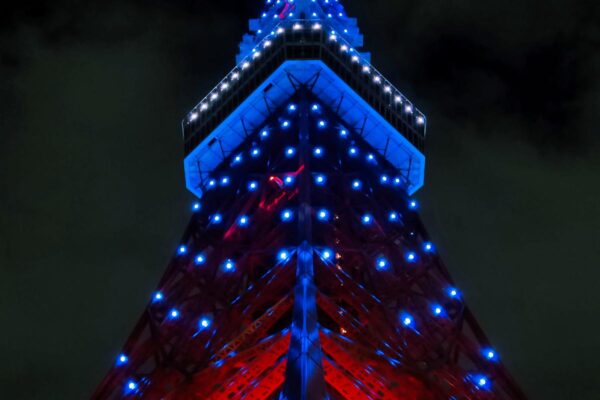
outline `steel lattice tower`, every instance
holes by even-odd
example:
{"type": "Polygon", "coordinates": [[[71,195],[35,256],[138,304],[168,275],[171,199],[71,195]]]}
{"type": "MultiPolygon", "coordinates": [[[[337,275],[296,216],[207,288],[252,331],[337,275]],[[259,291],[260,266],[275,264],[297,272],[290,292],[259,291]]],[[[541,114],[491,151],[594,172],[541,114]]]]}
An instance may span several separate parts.
{"type": "Polygon", "coordinates": [[[94,394],[93,399],[141,398],[152,399],[455,399],[526,399],[509,375],[461,297],[419,218],[417,202],[410,197],[424,184],[425,116],[371,65],[369,54],[361,51],[362,41],[355,19],[347,17],[337,0],[268,0],[262,17],[250,22],[250,32],[241,43],[236,67],[183,120],[186,185],[199,199],[190,222],[166,272],[112,369],[94,394]]]}

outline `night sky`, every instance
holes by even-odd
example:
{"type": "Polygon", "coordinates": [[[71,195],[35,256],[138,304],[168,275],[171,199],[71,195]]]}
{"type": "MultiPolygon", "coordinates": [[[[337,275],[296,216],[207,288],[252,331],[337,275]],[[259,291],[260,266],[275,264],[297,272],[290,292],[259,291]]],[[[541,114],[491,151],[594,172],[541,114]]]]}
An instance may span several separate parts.
{"type": "MultiPolygon", "coordinates": [[[[189,218],[192,198],[184,188],[180,120],[233,66],[238,42],[247,26],[247,19],[258,15],[259,1],[107,0],[95,4],[74,0],[53,0],[12,6],[0,15],[0,399],[86,399],[109,369],[164,270],[189,218]]],[[[598,127],[600,108],[600,2],[583,0],[507,1],[477,0],[345,0],[349,15],[357,16],[375,65],[428,116],[427,173],[425,188],[417,194],[429,231],[466,299],[512,373],[532,399],[599,400],[600,386],[600,142],[598,127]]]]}

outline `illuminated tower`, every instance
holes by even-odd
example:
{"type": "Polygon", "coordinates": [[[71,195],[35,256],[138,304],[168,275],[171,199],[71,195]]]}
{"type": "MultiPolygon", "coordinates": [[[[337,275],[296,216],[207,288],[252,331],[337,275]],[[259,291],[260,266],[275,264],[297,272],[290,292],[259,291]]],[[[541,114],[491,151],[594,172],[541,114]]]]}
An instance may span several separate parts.
{"type": "Polygon", "coordinates": [[[198,198],[190,222],[166,272],[110,372],[94,394],[93,399],[141,398],[154,399],[456,399],[525,399],[524,395],[508,374],[453,283],[418,215],[418,203],[410,197],[424,184],[425,116],[370,64],[369,54],[361,51],[362,39],[354,19],[347,17],[337,0],[268,0],[261,18],[250,21],[251,34],[244,36],[235,67],[183,120],[186,184],[198,198]]]}

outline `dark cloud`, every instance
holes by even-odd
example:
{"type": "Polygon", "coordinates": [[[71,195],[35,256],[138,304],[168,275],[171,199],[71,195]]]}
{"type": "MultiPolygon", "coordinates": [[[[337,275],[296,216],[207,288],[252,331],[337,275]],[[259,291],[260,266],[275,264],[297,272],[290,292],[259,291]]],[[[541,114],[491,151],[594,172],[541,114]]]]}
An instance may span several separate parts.
{"type": "MultiPolygon", "coordinates": [[[[81,399],[89,395],[110,364],[139,315],[185,225],[190,198],[184,189],[179,118],[230,69],[248,17],[258,14],[256,2],[140,1],[107,1],[96,4],[65,0],[15,4],[0,17],[0,207],[0,293],[1,358],[0,392],[14,399],[81,399]]],[[[527,0],[517,3],[465,0],[448,2],[375,0],[367,2],[346,1],[350,15],[357,15],[375,64],[429,115],[427,187],[419,194],[430,231],[477,316],[511,369],[533,399],[596,399],[600,346],[596,335],[600,305],[598,289],[600,206],[598,142],[600,11],[596,2],[558,0],[542,2],[527,0]]]]}

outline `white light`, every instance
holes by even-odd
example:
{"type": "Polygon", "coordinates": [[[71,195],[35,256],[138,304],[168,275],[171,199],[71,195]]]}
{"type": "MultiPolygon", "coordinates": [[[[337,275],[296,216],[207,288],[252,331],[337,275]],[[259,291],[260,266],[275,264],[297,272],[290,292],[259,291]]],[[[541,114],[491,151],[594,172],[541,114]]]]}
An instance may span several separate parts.
{"type": "Polygon", "coordinates": [[[396,95],[394,99],[396,103],[402,103],[402,99],[401,96],[396,95]]]}
{"type": "Polygon", "coordinates": [[[347,52],[349,50],[348,46],[344,44],[344,46],[343,44],[340,48],[340,50],[343,52],[347,52]]]}
{"type": "Polygon", "coordinates": [[[364,73],[370,73],[370,68],[367,66],[363,66],[362,71],[364,73]]]}
{"type": "Polygon", "coordinates": [[[243,63],[241,67],[244,70],[250,67],[250,63],[247,61],[243,63]]]}
{"type": "Polygon", "coordinates": [[[241,75],[237,72],[234,72],[231,77],[232,80],[238,80],[240,76],[241,75]]]}
{"type": "Polygon", "coordinates": [[[384,88],[384,92],[387,93],[391,93],[392,90],[390,86],[385,86],[384,88]]]}
{"type": "Polygon", "coordinates": [[[278,33],[276,34],[281,34],[285,32],[285,29],[283,27],[279,27],[281,28],[278,28],[276,32],[278,33]]]}
{"type": "Polygon", "coordinates": [[[377,76],[373,78],[374,83],[379,84],[381,83],[381,77],[377,76]]]}
{"type": "Polygon", "coordinates": [[[354,54],[351,58],[351,60],[354,64],[355,63],[359,62],[359,56],[355,55],[354,54]]]}
{"type": "Polygon", "coordinates": [[[329,40],[332,41],[337,41],[337,36],[335,34],[331,34],[329,37],[329,40]]]}
{"type": "Polygon", "coordinates": [[[198,117],[198,113],[194,112],[190,114],[189,120],[192,121],[196,120],[198,117]]]}
{"type": "MultiPolygon", "coordinates": [[[[316,24],[313,24],[312,29],[315,30],[320,30],[322,29],[322,25],[318,23],[314,23],[316,24]]],[[[317,13],[312,13],[315,14],[314,16],[316,16],[316,14],[317,13]]]]}
{"type": "Polygon", "coordinates": [[[405,110],[406,113],[410,113],[409,114],[413,112],[413,109],[411,105],[406,105],[404,110],[405,110]]]}
{"type": "Polygon", "coordinates": [[[221,86],[221,91],[224,91],[228,89],[229,88],[229,84],[227,83],[223,83],[221,86]]]}
{"type": "Polygon", "coordinates": [[[264,48],[270,47],[272,44],[272,42],[270,41],[265,41],[263,45],[264,48]]]}
{"type": "Polygon", "coordinates": [[[200,110],[203,111],[207,110],[208,108],[208,104],[204,103],[203,102],[200,106],[200,110]]]}
{"type": "Polygon", "coordinates": [[[256,59],[260,57],[261,56],[261,52],[259,51],[256,52],[252,55],[253,59],[256,59]]]}
{"type": "Polygon", "coordinates": [[[301,24],[296,23],[296,24],[293,25],[293,30],[301,30],[303,28],[301,24]]]}

